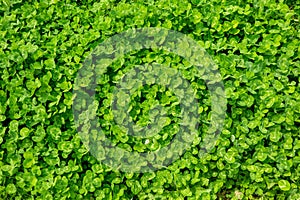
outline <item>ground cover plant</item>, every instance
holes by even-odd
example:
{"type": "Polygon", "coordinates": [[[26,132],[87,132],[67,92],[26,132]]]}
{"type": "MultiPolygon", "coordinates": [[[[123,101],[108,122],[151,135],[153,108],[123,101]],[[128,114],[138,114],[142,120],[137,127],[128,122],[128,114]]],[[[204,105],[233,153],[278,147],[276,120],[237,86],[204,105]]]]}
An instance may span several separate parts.
{"type": "MultiPolygon", "coordinates": [[[[182,0],[143,1],[139,0],[86,0],[80,1],[60,0],[2,0],[0,4],[0,179],[0,199],[166,199],[300,199],[300,75],[300,35],[299,26],[300,4],[299,0],[236,0],[182,0]],[[146,138],[127,135],[125,130],[114,124],[114,120],[128,120],[112,110],[112,105],[122,104],[123,95],[112,90],[119,80],[136,65],[164,65],[181,72],[183,78],[189,82],[197,99],[199,127],[192,143],[182,156],[163,169],[151,172],[139,173],[122,172],[98,161],[84,145],[76,126],[72,109],[75,79],[85,60],[99,44],[114,35],[130,29],[144,27],[160,27],[180,32],[191,38],[203,47],[217,65],[223,81],[227,102],[225,122],[215,146],[202,157],[200,153],[205,150],[201,143],[209,128],[212,106],[211,96],[205,83],[187,60],[175,54],[157,49],[134,51],[113,62],[95,89],[98,105],[92,105],[90,110],[98,116],[104,134],[116,145],[130,152],[142,152],[154,151],[170,144],[181,124],[188,125],[189,121],[181,116],[180,97],[167,88],[149,81],[130,95],[129,116],[138,128],[155,122],[164,128],[159,133],[146,138]],[[152,109],[160,104],[161,110],[152,109]]],[[[176,83],[185,81],[175,79],[176,83]]]]}

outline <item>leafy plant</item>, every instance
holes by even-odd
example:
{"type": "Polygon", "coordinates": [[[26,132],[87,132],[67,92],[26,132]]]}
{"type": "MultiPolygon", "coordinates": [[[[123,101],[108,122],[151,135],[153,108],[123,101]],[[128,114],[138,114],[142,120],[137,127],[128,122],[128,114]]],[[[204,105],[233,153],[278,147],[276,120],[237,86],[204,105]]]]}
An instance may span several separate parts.
{"type": "MultiPolygon", "coordinates": [[[[299,1],[283,0],[256,1],[180,0],[147,1],[137,0],[101,0],[65,1],[51,0],[32,1],[16,0],[2,0],[0,4],[0,164],[0,199],[188,199],[300,199],[300,141],[299,137],[300,115],[300,66],[299,1]],[[129,152],[144,152],[153,151],[169,144],[176,135],[180,123],[190,124],[192,119],[182,117],[177,95],[169,89],[153,83],[151,78],[130,96],[129,117],[141,127],[153,122],[161,123],[162,131],[149,138],[140,138],[126,135],[126,128],[116,126],[110,122],[127,119],[121,115],[115,116],[111,109],[114,98],[113,89],[121,78],[136,65],[151,63],[163,64],[182,73],[182,77],[189,82],[198,101],[199,127],[191,146],[180,158],[163,169],[154,172],[140,173],[130,173],[120,172],[98,161],[82,143],[89,138],[80,138],[77,132],[72,111],[73,101],[74,80],[83,63],[97,45],[114,35],[130,29],[144,27],[162,27],[184,33],[199,43],[209,54],[218,66],[225,88],[227,103],[227,112],[224,126],[214,147],[203,157],[201,153],[206,150],[200,144],[208,133],[211,113],[211,97],[205,83],[197,71],[186,59],[168,52],[157,50],[134,51],[118,59],[110,65],[109,70],[97,83],[96,91],[98,103],[82,102],[76,105],[76,109],[88,108],[87,116],[97,116],[106,136],[116,145],[129,152]]],[[[88,124],[81,129],[99,140],[104,138],[95,131],[89,129],[88,124]]],[[[93,75],[91,71],[86,73],[81,85],[89,84],[93,75]]],[[[188,44],[182,43],[180,49],[188,49],[188,44]]],[[[138,160],[134,160],[137,168],[142,167],[138,160]]],[[[122,104],[123,96],[119,93],[118,101],[122,104]]],[[[99,146],[99,157],[105,153],[99,146]]],[[[113,152],[122,160],[122,153],[113,152]]],[[[181,80],[173,79],[174,83],[180,84],[181,80]]],[[[161,79],[167,81],[168,77],[162,75],[161,79]]],[[[100,63],[97,73],[103,70],[100,63]]],[[[111,53],[112,47],[106,50],[111,53]]],[[[183,134],[185,140],[190,139],[183,134]]]]}

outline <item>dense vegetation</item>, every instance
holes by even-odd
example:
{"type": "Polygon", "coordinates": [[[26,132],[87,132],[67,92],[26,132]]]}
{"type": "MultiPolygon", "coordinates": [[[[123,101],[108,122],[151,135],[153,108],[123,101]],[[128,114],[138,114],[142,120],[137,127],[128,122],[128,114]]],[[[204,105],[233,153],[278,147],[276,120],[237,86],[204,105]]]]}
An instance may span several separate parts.
{"type": "MultiPolygon", "coordinates": [[[[164,0],[160,1],[144,0],[84,0],[80,1],[62,0],[2,0],[0,4],[0,169],[0,199],[98,199],[288,199],[295,200],[300,198],[300,33],[299,28],[300,2],[296,0],[190,0],[164,0]],[[188,81],[196,94],[198,109],[198,130],[192,143],[182,156],[163,169],[144,173],[122,172],[99,161],[89,152],[77,130],[72,108],[75,79],[85,60],[100,43],[116,34],[124,31],[144,27],[160,27],[180,32],[187,35],[203,47],[217,65],[223,81],[227,102],[225,122],[215,146],[202,157],[200,153],[204,148],[201,142],[209,129],[212,106],[211,97],[206,83],[196,74],[188,60],[176,54],[157,49],[145,49],[127,54],[112,63],[96,88],[96,97],[99,103],[90,107],[97,115],[105,136],[115,144],[130,152],[142,152],[154,151],[169,144],[175,136],[180,125],[192,122],[181,116],[181,108],[178,102],[179,97],[174,91],[145,79],[146,84],[131,93],[129,104],[129,117],[142,128],[152,122],[164,127],[158,134],[143,138],[127,135],[125,130],[113,123],[118,113],[113,113],[111,108],[115,97],[122,103],[124,94],[114,93],[113,88],[124,74],[137,65],[164,65],[181,72],[183,78],[188,81]],[[162,105],[156,113],[153,106],[162,105]]],[[[177,82],[185,82],[173,76],[177,82]]]]}

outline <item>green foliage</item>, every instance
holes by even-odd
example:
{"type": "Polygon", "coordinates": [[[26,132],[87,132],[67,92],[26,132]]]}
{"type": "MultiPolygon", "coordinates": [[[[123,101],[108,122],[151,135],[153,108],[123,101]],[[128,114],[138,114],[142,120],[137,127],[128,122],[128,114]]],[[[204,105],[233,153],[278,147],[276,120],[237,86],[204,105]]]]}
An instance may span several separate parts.
{"type": "MultiPolygon", "coordinates": [[[[2,0],[0,4],[0,188],[0,199],[153,199],[300,199],[300,85],[300,40],[299,23],[300,3],[296,0],[246,0],[166,0],[158,1],[126,0],[85,0],[81,1],[59,0],[2,0]],[[96,113],[106,136],[115,144],[130,152],[142,152],[153,151],[169,144],[177,132],[179,123],[190,123],[188,118],[181,119],[177,95],[149,79],[147,85],[134,92],[130,98],[130,116],[140,127],[156,120],[164,127],[160,133],[148,138],[136,138],[127,135],[124,128],[110,125],[113,119],[123,121],[122,115],[114,116],[111,110],[113,87],[133,66],[148,63],[159,63],[181,71],[183,77],[190,82],[199,103],[199,130],[191,146],[180,158],[164,169],[154,172],[140,174],[119,172],[97,161],[83,144],[77,133],[72,111],[74,80],[83,62],[97,45],[115,34],[129,29],[143,27],[162,27],[182,32],[197,41],[212,57],[221,72],[228,104],[225,124],[215,147],[199,159],[199,153],[204,149],[200,144],[209,128],[211,112],[211,98],[205,83],[189,62],[179,56],[159,50],[145,50],[131,53],[111,64],[109,73],[100,80],[96,91],[99,105],[82,102],[77,108],[89,107],[89,114],[96,113]],[[166,115],[162,116],[153,107],[162,105],[166,115]]],[[[87,73],[81,84],[88,85],[92,74],[87,73]]],[[[121,104],[123,96],[119,94],[121,104]]],[[[88,126],[81,129],[88,131],[88,126]]]]}

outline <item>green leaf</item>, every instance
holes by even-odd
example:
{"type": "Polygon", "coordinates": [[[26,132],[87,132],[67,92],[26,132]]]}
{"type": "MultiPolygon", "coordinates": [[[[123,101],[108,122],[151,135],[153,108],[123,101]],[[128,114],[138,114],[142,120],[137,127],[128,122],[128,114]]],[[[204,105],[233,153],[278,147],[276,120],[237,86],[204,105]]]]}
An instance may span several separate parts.
{"type": "Polygon", "coordinates": [[[46,69],[54,69],[56,65],[54,59],[52,58],[48,59],[44,62],[44,64],[46,69]]]}
{"type": "Polygon", "coordinates": [[[284,87],[282,83],[280,81],[276,80],[275,80],[273,84],[274,88],[278,91],[281,91],[284,87]]]}
{"type": "Polygon", "coordinates": [[[278,131],[274,131],[270,133],[270,140],[273,142],[277,142],[281,139],[282,135],[282,133],[278,131]]]}
{"type": "Polygon", "coordinates": [[[17,189],[15,185],[11,183],[6,186],[6,190],[7,194],[15,194],[17,191],[17,189]]]}
{"type": "Polygon", "coordinates": [[[29,134],[30,132],[30,130],[26,127],[25,127],[21,129],[20,134],[22,139],[26,138],[29,134]]]}
{"type": "Polygon", "coordinates": [[[290,187],[290,183],[288,181],[284,180],[280,180],[279,182],[278,180],[278,185],[281,190],[285,191],[289,191],[291,186],[290,187]]]}

